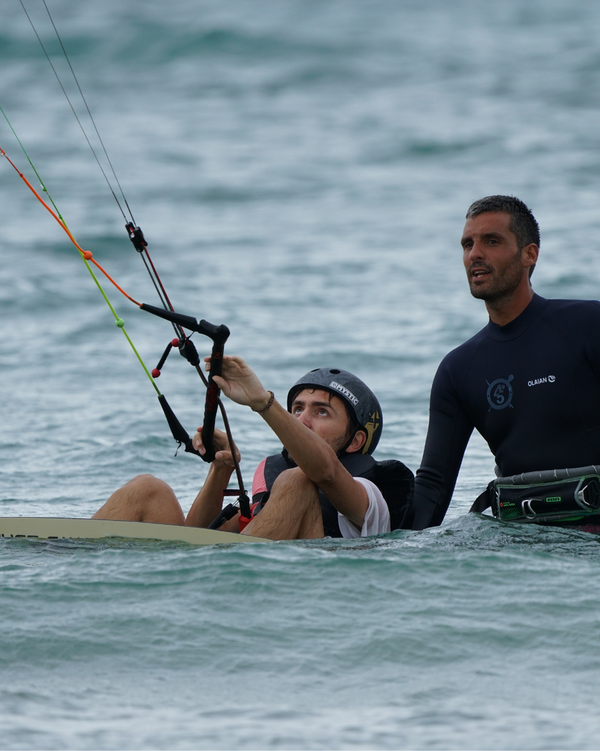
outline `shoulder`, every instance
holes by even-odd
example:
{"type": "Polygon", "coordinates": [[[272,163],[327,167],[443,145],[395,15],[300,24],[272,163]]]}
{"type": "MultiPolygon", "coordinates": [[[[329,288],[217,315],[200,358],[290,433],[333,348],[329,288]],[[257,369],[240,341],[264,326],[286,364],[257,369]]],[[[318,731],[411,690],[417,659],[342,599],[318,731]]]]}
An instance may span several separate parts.
{"type": "Polygon", "coordinates": [[[438,367],[434,380],[434,387],[448,380],[458,382],[462,376],[467,370],[475,358],[486,338],[487,326],[472,337],[451,351],[443,358],[438,367]]]}
{"type": "Polygon", "coordinates": [[[545,300],[546,304],[541,312],[544,317],[558,317],[567,316],[576,318],[583,317],[600,317],[600,302],[595,300],[557,299],[545,300]]]}
{"type": "Polygon", "coordinates": [[[570,340],[573,338],[580,341],[584,341],[595,335],[600,325],[600,302],[593,300],[572,300],[554,299],[545,301],[545,305],[541,311],[540,318],[550,327],[570,340]]]}
{"type": "Polygon", "coordinates": [[[489,328],[489,324],[487,324],[470,338],[449,352],[441,361],[440,367],[451,368],[457,367],[469,361],[476,354],[482,343],[486,340],[489,328]]]}

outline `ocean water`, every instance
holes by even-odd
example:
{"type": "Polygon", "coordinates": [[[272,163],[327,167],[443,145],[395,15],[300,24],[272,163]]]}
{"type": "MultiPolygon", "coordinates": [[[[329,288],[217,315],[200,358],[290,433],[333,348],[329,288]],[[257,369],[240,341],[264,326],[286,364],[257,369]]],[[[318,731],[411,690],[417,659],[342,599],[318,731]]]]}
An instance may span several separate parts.
{"type": "MultiPolygon", "coordinates": [[[[378,458],[398,457],[416,471],[426,434],[429,386],[441,357],[486,324],[485,310],[467,291],[458,242],[469,203],[492,192],[517,195],[530,205],[542,227],[541,258],[532,281],[542,296],[597,298],[600,280],[597,252],[600,217],[600,7],[586,0],[395,0],[169,0],[46,0],[117,174],[174,306],[181,312],[231,327],[227,352],[243,355],[278,397],[305,371],[325,364],[353,370],[373,387],[383,404],[385,427],[378,458]]],[[[599,626],[599,538],[572,530],[504,525],[466,512],[493,474],[493,457],[477,435],[468,448],[450,510],[441,528],[356,541],[289,542],[204,549],[161,543],[0,540],[0,749],[597,749],[600,666],[594,645],[599,626]]],[[[0,452],[0,515],[90,516],[114,489],[139,472],[151,472],[171,483],[186,510],[206,474],[206,465],[189,455],[177,455],[154,393],[72,244],[4,159],[0,159],[0,370],[2,381],[0,452]]],[[[3,0],[0,24],[0,104],[74,235],[136,299],[156,305],[155,291],[123,228],[123,218],[18,0],[3,0]]],[[[201,421],[204,394],[199,378],[181,358],[170,357],[158,384],[190,433],[201,421]]],[[[172,335],[168,324],[145,314],[106,287],[144,361],[153,368],[172,335]]],[[[248,486],[257,463],[278,445],[259,417],[233,404],[228,410],[248,486]]],[[[98,147],[41,1],[23,0],[92,143],[98,147]]],[[[7,122],[0,116],[0,147],[34,183],[36,179],[7,122]]]]}

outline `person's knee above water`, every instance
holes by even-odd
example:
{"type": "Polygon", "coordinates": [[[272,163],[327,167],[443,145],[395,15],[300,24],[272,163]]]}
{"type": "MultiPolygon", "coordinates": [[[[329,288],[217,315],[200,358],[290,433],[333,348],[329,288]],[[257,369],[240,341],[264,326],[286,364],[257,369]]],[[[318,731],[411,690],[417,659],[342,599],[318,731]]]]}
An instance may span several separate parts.
{"type": "Polygon", "coordinates": [[[297,381],[288,394],[287,410],[280,405],[241,358],[225,358],[222,377],[216,381],[227,396],[259,413],[280,439],[285,447],[281,453],[266,458],[256,470],[253,485],[253,515],[251,519],[235,519],[224,528],[231,530],[238,523],[245,534],[282,539],[305,537],[358,537],[387,532],[398,527],[405,507],[412,494],[412,473],[398,461],[376,462],[371,455],[380,439],[383,425],[381,407],[373,392],[359,379],[347,371],[326,368],[313,370],[297,381]]]}

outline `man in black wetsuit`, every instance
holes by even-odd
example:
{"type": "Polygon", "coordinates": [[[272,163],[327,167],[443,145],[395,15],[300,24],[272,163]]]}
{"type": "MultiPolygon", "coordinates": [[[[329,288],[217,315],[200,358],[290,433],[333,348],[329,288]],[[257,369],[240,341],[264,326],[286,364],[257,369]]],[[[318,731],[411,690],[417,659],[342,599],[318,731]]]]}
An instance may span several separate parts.
{"type": "Polygon", "coordinates": [[[479,333],[443,358],[432,385],[429,426],[422,462],[416,476],[414,502],[402,522],[405,528],[421,529],[441,524],[449,505],[466,446],[474,427],[483,435],[495,457],[499,476],[505,477],[519,473],[600,464],[600,303],[593,301],[546,300],[535,294],[529,281],[538,257],[540,240],[537,222],[524,203],[513,197],[493,196],[477,200],[468,210],[462,239],[463,259],[472,296],[484,300],[491,321],[479,333]]]}

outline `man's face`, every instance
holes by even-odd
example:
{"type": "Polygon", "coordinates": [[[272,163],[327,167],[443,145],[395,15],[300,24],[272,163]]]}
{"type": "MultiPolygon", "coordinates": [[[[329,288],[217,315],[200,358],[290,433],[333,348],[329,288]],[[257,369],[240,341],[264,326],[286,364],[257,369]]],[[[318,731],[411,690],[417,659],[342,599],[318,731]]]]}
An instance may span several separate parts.
{"type": "Polygon", "coordinates": [[[528,278],[531,264],[524,263],[523,254],[518,248],[516,237],[509,228],[511,216],[504,212],[486,212],[467,220],[465,225],[461,242],[463,249],[463,260],[471,293],[476,298],[492,303],[511,297],[524,278],[528,278]]]}
{"type": "Polygon", "coordinates": [[[336,453],[346,445],[349,419],[342,399],[326,391],[317,389],[306,389],[297,393],[294,398],[291,409],[292,415],[298,419],[311,430],[321,437],[336,453]]]}

